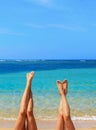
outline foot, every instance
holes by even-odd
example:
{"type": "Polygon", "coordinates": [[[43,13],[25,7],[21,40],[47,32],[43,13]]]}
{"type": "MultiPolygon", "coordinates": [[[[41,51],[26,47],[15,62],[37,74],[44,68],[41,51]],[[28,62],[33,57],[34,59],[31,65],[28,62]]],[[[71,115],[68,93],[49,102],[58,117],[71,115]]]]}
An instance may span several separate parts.
{"type": "Polygon", "coordinates": [[[66,95],[68,92],[68,82],[69,81],[65,80],[62,82],[63,90],[64,94],[66,95]]]}
{"type": "Polygon", "coordinates": [[[27,81],[31,82],[34,76],[34,72],[33,71],[29,73],[27,73],[26,78],[27,76],[27,81]]]}
{"type": "Polygon", "coordinates": [[[62,82],[61,83],[58,79],[57,82],[57,84],[60,95],[64,94],[63,93],[63,89],[62,82]]]}

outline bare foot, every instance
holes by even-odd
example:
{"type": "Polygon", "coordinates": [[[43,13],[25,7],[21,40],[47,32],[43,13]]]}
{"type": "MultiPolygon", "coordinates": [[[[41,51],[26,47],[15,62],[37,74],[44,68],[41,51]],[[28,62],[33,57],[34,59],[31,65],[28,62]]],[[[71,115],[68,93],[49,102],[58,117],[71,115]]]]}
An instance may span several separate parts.
{"type": "Polygon", "coordinates": [[[27,73],[26,78],[27,76],[27,81],[30,81],[28,82],[32,81],[32,80],[34,76],[34,72],[32,71],[33,72],[27,73]]]}
{"type": "Polygon", "coordinates": [[[64,94],[63,93],[63,89],[62,82],[61,83],[58,79],[57,82],[57,84],[60,95],[64,94]]]}
{"type": "Polygon", "coordinates": [[[64,94],[66,95],[68,92],[68,82],[69,81],[65,80],[62,82],[63,90],[64,94]]]}

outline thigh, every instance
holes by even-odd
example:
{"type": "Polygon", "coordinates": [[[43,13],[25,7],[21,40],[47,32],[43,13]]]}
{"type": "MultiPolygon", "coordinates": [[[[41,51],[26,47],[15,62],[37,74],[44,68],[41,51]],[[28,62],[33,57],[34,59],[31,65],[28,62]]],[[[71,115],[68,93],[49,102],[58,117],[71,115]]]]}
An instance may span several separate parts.
{"type": "Polygon", "coordinates": [[[25,117],[24,116],[19,114],[15,124],[14,130],[25,130],[25,117]]]}

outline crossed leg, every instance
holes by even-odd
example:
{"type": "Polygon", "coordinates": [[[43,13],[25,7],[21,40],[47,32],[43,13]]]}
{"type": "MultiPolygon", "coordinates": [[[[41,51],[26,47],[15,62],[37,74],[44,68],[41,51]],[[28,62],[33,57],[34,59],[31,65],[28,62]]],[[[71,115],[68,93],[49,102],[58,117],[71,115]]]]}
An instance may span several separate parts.
{"type": "MultiPolygon", "coordinates": [[[[61,114],[59,118],[58,119],[56,130],[75,130],[74,124],[73,123],[71,119],[70,112],[70,108],[66,97],[68,88],[68,81],[66,80],[62,82],[58,81],[57,80],[57,84],[59,91],[59,92],[61,96],[61,106],[62,110],[61,108],[61,114]]],[[[59,113],[60,115],[60,110],[59,113]]]]}
{"type": "Polygon", "coordinates": [[[36,123],[33,112],[33,104],[34,106],[33,102],[32,91],[30,91],[30,98],[28,103],[27,114],[27,130],[37,130],[37,127],[36,123]]]}
{"type": "Polygon", "coordinates": [[[63,117],[62,104],[62,100],[61,98],[60,105],[58,111],[58,118],[56,128],[56,130],[65,130],[65,123],[63,117]]]}
{"type": "MultiPolygon", "coordinates": [[[[30,97],[31,91],[31,84],[34,74],[34,72],[30,72],[32,73],[28,73],[27,76],[27,81],[25,90],[21,101],[20,109],[15,125],[14,130],[25,130],[25,124],[26,118],[28,114],[27,115],[27,111],[29,111],[29,107],[30,109],[34,107],[33,106],[32,104],[32,107],[29,106],[31,106],[31,101],[32,103],[33,104],[33,100],[31,95],[30,97]]],[[[29,129],[31,128],[29,127],[28,126],[29,130],[31,130],[33,129],[29,129]]],[[[32,124],[34,125],[34,120],[32,124]]],[[[29,124],[27,121],[27,126],[29,124]]],[[[27,119],[29,119],[28,117],[27,119]]],[[[35,128],[34,130],[36,130],[35,128]]]]}

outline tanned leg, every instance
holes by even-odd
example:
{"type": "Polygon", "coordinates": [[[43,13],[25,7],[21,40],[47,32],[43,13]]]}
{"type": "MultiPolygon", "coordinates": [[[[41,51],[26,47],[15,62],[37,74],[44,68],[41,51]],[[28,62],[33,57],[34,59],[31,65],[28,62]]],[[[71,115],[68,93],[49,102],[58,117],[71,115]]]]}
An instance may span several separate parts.
{"type": "Polygon", "coordinates": [[[25,90],[21,101],[20,109],[17,119],[14,129],[15,130],[25,130],[25,126],[26,114],[28,103],[30,95],[31,82],[34,75],[34,72],[30,72],[32,73],[28,73],[27,76],[27,81],[25,90]]]}
{"type": "Polygon", "coordinates": [[[74,124],[73,123],[71,119],[70,112],[70,108],[67,100],[66,95],[68,91],[68,82],[67,80],[63,81],[62,85],[63,91],[63,93],[61,94],[63,109],[63,116],[65,124],[65,129],[68,130],[75,130],[74,124]]]}
{"type": "Polygon", "coordinates": [[[33,101],[32,92],[30,90],[30,97],[27,110],[27,123],[28,127],[27,125],[28,130],[37,130],[37,126],[36,123],[33,112],[33,101]]]}
{"type": "MultiPolygon", "coordinates": [[[[58,111],[58,118],[56,126],[56,130],[64,130],[65,129],[64,124],[63,111],[62,110],[63,108],[62,103],[62,99],[61,97],[60,104],[58,111]]],[[[58,85],[61,89],[62,86],[62,83],[59,81],[57,81],[57,87],[58,85]]],[[[60,93],[59,91],[60,95],[62,94],[60,93]]]]}
{"type": "Polygon", "coordinates": [[[56,130],[66,130],[64,129],[65,127],[64,128],[65,123],[64,125],[64,120],[62,110],[62,101],[61,99],[59,108],[58,113],[58,118],[56,126],[56,130]]]}

